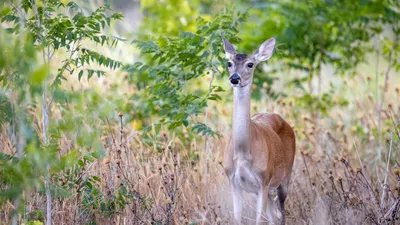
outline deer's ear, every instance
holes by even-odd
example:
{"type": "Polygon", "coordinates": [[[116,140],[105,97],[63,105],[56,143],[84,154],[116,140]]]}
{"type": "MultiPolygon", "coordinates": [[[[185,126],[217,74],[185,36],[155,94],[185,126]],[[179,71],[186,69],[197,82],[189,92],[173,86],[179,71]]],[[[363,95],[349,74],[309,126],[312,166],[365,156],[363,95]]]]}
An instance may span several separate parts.
{"type": "Polygon", "coordinates": [[[253,55],[254,58],[259,62],[268,60],[273,54],[276,42],[275,38],[271,38],[267,40],[255,51],[255,52],[253,55]]]}
{"type": "Polygon", "coordinates": [[[223,37],[222,37],[224,44],[224,48],[226,57],[228,58],[232,58],[233,56],[237,54],[236,51],[232,45],[228,40],[223,37]]]}

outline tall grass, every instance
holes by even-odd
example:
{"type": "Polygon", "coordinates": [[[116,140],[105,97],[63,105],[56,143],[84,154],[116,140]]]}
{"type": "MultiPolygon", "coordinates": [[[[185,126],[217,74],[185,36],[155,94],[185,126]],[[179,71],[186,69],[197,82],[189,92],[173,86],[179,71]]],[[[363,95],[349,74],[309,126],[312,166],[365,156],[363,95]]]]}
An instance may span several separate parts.
{"type": "MultiPolygon", "coordinates": [[[[107,157],[87,163],[86,168],[72,171],[83,180],[98,177],[90,189],[83,184],[71,189],[72,195],[53,200],[53,221],[59,224],[85,224],[90,222],[100,224],[231,224],[233,219],[230,187],[221,164],[226,137],[210,139],[211,152],[208,156],[204,151],[204,142],[194,138],[189,146],[183,144],[182,137],[162,131],[160,133],[150,132],[151,141],[143,141],[143,135],[122,122],[124,115],[120,114],[120,124],[109,125],[106,133],[102,139],[107,153],[107,157]],[[208,157],[208,169],[205,162],[208,157]]],[[[400,179],[398,167],[399,131],[399,120],[400,112],[396,102],[390,103],[385,110],[384,118],[387,123],[383,155],[377,157],[377,143],[374,132],[376,112],[371,108],[375,105],[368,103],[368,96],[364,96],[361,113],[349,115],[346,120],[338,115],[344,112],[339,111],[336,118],[326,118],[318,125],[310,117],[294,118],[290,104],[279,101],[268,103],[285,117],[294,125],[298,143],[292,179],[286,204],[287,224],[400,224],[400,179]]],[[[45,204],[45,195],[39,191],[27,197],[25,217],[31,220],[43,221],[42,211],[45,204]]],[[[243,224],[253,224],[255,216],[255,197],[246,193],[243,224]]],[[[4,129],[0,140],[5,153],[14,154],[15,150],[4,129]]],[[[11,218],[12,204],[6,204],[0,214],[1,224],[8,224],[11,218]]],[[[211,115],[220,115],[225,120],[229,120],[229,113],[223,112],[227,109],[217,104],[213,105],[211,115]]],[[[213,124],[226,135],[229,135],[229,121],[221,125],[213,124]]],[[[52,182],[62,186],[62,179],[55,180],[53,175],[52,182]]],[[[68,140],[64,138],[62,146],[67,146],[68,140]]],[[[68,173],[59,175],[67,179],[68,173]]],[[[214,124],[222,119],[213,119],[214,124]]]]}

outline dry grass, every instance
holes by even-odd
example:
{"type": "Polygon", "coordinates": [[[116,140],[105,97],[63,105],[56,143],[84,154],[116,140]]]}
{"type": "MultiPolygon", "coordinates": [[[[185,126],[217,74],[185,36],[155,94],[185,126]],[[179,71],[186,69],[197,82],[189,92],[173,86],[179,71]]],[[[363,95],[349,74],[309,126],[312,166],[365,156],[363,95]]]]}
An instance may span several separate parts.
{"type": "MultiPolygon", "coordinates": [[[[109,127],[109,133],[103,139],[108,154],[105,158],[89,163],[84,170],[79,171],[82,181],[95,175],[102,179],[96,185],[101,193],[96,197],[88,192],[86,187],[82,186],[74,190],[71,197],[53,200],[53,220],[58,224],[85,224],[92,221],[98,224],[182,224],[230,224],[232,217],[232,210],[230,190],[227,179],[220,163],[224,147],[224,139],[211,139],[212,154],[207,157],[203,152],[204,142],[197,143],[195,139],[190,146],[185,146],[178,137],[170,136],[166,133],[157,136],[153,131],[154,142],[150,145],[141,140],[140,134],[119,126],[109,127]],[[116,203],[110,210],[99,208],[101,202],[116,203]],[[92,202],[82,203],[92,196],[92,202]],[[189,152],[198,152],[194,158],[189,152]]],[[[287,205],[287,224],[400,224],[400,180],[397,161],[399,148],[397,123],[394,119],[387,130],[391,135],[387,135],[389,141],[383,144],[382,157],[377,157],[376,149],[380,147],[371,135],[356,135],[352,126],[346,126],[339,120],[334,123],[323,123],[319,126],[309,118],[291,118],[291,123],[303,127],[296,129],[297,135],[298,147],[287,205]],[[386,159],[392,147],[392,159],[388,164],[386,159]]],[[[250,195],[245,195],[245,200],[243,224],[253,224],[255,216],[255,197],[250,195]]],[[[32,212],[44,209],[45,197],[36,193],[27,198],[27,215],[32,218],[32,212]]],[[[9,223],[12,204],[8,203],[3,209],[1,216],[3,224],[9,223]]],[[[364,115],[365,120],[360,120],[366,126],[373,126],[367,118],[374,115],[364,115]]],[[[289,109],[284,113],[290,119],[289,109]]],[[[2,134],[3,143],[8,142],[2,134]]],[[[400,112],[391,113],[398,116],[400,112]]]]}
{"type": "MultiPolygon", "coordinates": [[[[107,133],[102,138],[107,153],[106,157],[86,164],[84,169],[75,168],[71,171],[77,184],[69,197],[53,199],[53,224],[86,224],[92,222],[102,224],[232,224],[232,206],[230,188],[221,164],[226,138],[210,139],[210,155],[205,154],[205,144],[203,139],[194,138],[189,146],[182,143],[188,136],[181,137],[164,131],[159,133],[151,132],[151,141],[143,141],[143,136],[125,124],[112,124],[107,127],[107,133]],[[88,179],[95,185],[90,189],[83,181],[88,179]],[[93,176],[100,177],[100,182],[93,180],[93,176]],[[102,202],[110,207],[101,208],[102,202]]],[[[297,109],[292,99],[283,99],[272,102],[254,102],[253,111],[274,111],[284,116],[295,128],[297,143],[297,150],[291,184],[286,204],[287,224],[400,224],[400,191],[399,162],[400,137],[399,133],[400,105],[394,100],[400,97],[399,87],[393,87],[388,90],[388,101],[383,110],[384,129],[381,143],[376,131],[377,125],[376,104],[370,95],[358,95],[350,93],[349,99],[351,106],[335,110],[319,121],[314,120],[312,116],[297,109]],[[391,160],[387,161],[389,153],[391,160]]],[[[209,124],[222,134],[228,135],[230,130],[229,123],[231,116],[229,110],[233,106],[212,103],[209,110],[209,124]]],[[[34,212],[44,212],[45,196],[34,190],[26,199],[26,213],[20,219],[43,219],[43,215],[34,212]]],[[[255,212],[255,196],[245,194],[243,224],[254,224],[255,212]]],[[[13,138],[3,128],[0,140],[4,153],[15,154],[13,138]]],[[[0,224],[9,224],[14,205],[10,202],[2,207],[0,214],[0,224]]],[[[61,144],[62,148],[60,154],[67,154],[71,140],[64,137],[61,144]]],[[[352,90],[360,77],[346,87],[352,90]]],[[[65,180],[70,175],[66,172],[58,175],[65,180]]],[[[63,186],[63,181],[57,180],[53,177],[53,182],[63,186]]],[[[38,125],[40,120],[36,119],[38,125]]]]}

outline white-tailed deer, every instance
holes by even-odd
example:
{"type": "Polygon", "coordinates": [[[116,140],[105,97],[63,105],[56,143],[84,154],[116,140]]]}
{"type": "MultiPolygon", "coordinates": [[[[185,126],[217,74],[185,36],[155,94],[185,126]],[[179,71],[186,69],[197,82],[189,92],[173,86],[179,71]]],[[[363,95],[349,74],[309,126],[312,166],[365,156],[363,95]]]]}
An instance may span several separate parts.
{"type": "Polygon", "coordinates": [[[272,56],[275,45],[275,39],[272,38],[266,41],[250,56],[243,54],[238,54],[228,40],[223,39],[226,56],[228,60],[227,65],[230,75],[229,79],[232,86],[234,94],[233,131],[226,150],[224,154],[224,168],[226,173],[229,178],[233,192],[233,199],[234,217],[237,223],[241,223],[242,203],[242,190],[257,194],[257,212],[256,223],[259,224],[263,221],[269,221],[275,223],[285,224],[285,217],[284,206],[293,165],[295,150],[295,137],[294,132],[290,125],[277,114],[258,113],[250,117],[250,111],[251,91],[254,69],[260,62],[268,60],[272,56]],[[278,204],[279,212],[276,208],[274,202],[271,198],[270,191],[275,189],[277,190],[278,204]]]}

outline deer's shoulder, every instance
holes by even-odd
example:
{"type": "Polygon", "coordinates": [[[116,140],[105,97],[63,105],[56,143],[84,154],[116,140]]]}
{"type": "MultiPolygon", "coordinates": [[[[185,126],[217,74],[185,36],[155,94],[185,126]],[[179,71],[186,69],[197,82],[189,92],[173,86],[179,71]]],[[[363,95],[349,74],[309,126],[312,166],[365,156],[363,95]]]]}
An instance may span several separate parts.
{"type": "Polygon", "coordinates": [[[257,113],[253,115],[251,119],[252,122],[258,124],[258,125],[267,126],[271,128],[277,133],[280,131],[285,124],[285,120],[279,115],[275,113],[257,113]]]}

